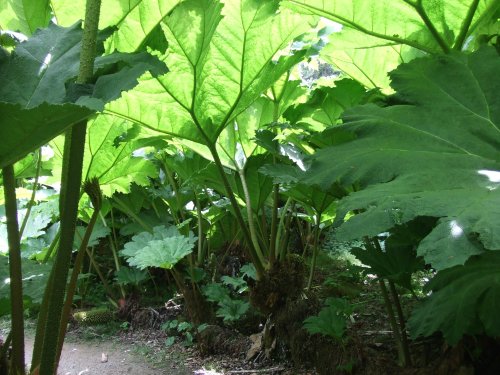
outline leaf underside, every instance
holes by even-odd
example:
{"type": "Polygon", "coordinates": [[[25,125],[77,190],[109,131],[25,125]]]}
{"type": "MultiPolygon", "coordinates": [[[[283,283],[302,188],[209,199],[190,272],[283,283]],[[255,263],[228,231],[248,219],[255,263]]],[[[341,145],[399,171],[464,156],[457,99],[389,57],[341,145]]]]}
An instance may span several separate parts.
{"type": "Polygon", "coordinates": [[[312,167],[306,174],[305,182],[327,188],[338,181],[345,186],[358,186],[363,189],[343,199],[338,209],[337,224],[341,223],[348,212],[355,210],[359,213],[343,224],[338,233],[340,238],[349,239],[375,235],[420,216],[441,218],[436,226],[418,247],[418,253],[438,270],[464,263],[471,255],[481,253],[483,249],[500,250],[500,235],[496,227],[497,219],[500,215],[500,123],[500,98],[497,94],[500,83],[500,60],[494,48],[485,48],[469,55],[441,56],[417,59],[401,66],[391,74],[392,86],[397,92],[395,99],[402,104],[381,108],[371,104],[347,110],[344,116],[345,125],[333,129],[332,134],[350,132],[354,141],[322,149],[312,157],[312,167]]]}

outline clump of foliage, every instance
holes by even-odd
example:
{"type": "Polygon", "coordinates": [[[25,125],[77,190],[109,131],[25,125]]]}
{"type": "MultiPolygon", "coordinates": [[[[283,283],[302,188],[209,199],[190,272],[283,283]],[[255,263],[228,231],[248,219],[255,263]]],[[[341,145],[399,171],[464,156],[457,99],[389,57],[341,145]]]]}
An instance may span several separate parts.
{"type": "Polygon", "coordinates": [[[161,329],[171,336],[166,339],[165,344],[167,347],[173,345],[177,336],[183,339],[182,343],[185,346],[192,346],[195,338],[197,334],[203,332],[207,328],[207,324],[202,324],[197,327],[195,327],[189,322],[173,319],[162,324],[161,329]]]}
{"type": "Polygon", "coordinates": [[[310,334],[319,334],[328,336],[336,340],[342,340],[347,326],[347,321],[354,311],[352,305],[344,299],[340,298],[328,298],[325,302],[325,307],[322,308],[318,315],[309,317],[304,320],[304,327],[310,334]]]}
{"type": "MultiPolygon", "coordinates": [[[[306,295],[312,298],[324,227],[334,225],[336,241],[362,241],[363,245],[351,251],[377,277],[396,339],[400,364],[410,364],[404,316],[396,285],[413,292],[412,274],[426,266],[437,272],[424,291],[432,292],[414,312],[409,325],[413,338],[439,332],[453,345],[465,335],[500,335],[500,325],[494,320],[498,286],[497,267],[500,180],[499,137],[500,5],[497,0],[459,0],[435,2],[412,0],[280,0],[177,0],[162,2],[139,0],[113,8],[96,0],[89,0],[84,32],[81,28],[85,2],[8,2],[0,11],[0,128],[3,201],[0,197],[0,236],[10,259],[0,261],[0,273],[11,281],[0,286],[0,314],[12,313],[13,367],[18,373],[24,369],[23,308],[40,307],[39,323],[32,368],[50,374],[57,362],[56,330],[61,344],[64,332],[59,326],[73,301],[71,290],[83,265],[87,270],[86,286],[98,279],[111,303],[125,300],[129,290],[150,281],[158,295],[174,282],[194,320],[170,326],[186,337],[196,323],[213,318],[205,300],[215,303],[218,317],[233,325],[251,306],[242,296],[249,284],[251,305],[263,313],[296,318],[299,332],[305,317],[318,312],[320,303],[315,300],[312,312],[303,304],[307,257],[311,257],[306,295]],[[253,279],[227,273],[218,283],[206,284],[209,273],[217,281],[219,248],[225,241],[256,269],[253,279]],[[298,228],[302,255],[289,255],[291,228],[298,228]],[[81,193],[82,180],[97,180],[98,200],[81,193]],[[303,61],[321,61],[317,74],[306,70],[298,68],[303,61]],[[74,265],[69,294],[65,292],[70,266],[74,265]],[[334,28],[324,18],[343,24],[334,28]],[[316,80],[318,73],[332,78],[316,80]]],[[[342,338],[349,307],[329,298],[325,308],[305,321],[308,330],[342,338]]],[[[290,342],[293,351],[301,349],[302,342],[290,342]]]]}
{"type": "Polygon", "coordinates": [[[222,318],[225,323],[229,323],[237,321],[248,311],[250,304],[238,297],[248,290],[247,282],[244,280],[243,276],[238,277],[222,276],[222,283],[211,283],[203,287],[203,293],[209,302],[213,302],[217,304],[216,316],[222,318]]]}

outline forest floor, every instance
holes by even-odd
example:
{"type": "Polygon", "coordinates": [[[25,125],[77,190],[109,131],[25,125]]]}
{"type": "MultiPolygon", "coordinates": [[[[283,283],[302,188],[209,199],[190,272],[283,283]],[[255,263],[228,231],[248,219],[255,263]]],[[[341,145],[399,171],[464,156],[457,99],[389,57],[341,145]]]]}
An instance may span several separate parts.
{"type": "MultiPolygon", "coordinates": [[[[61,375],[76,375],[93,374],[108,375],[131,374],[152,375],[162,373],[176,375],[184,375],[193,373],[173,366],[164,372],[160,372],[148,363],[145,359],[140,357],[131,347],[127,347],[117,342],[110,341],[76,342],[68,340],[64,346],[58,372],[61,375]]],[[[30,363],[33,344],[33,339],[29,337],[26,341],[26,361],[30,363]]]]}
{"type": "MultiPolygon", "coordinates": [[[[262,374],[271,375],[277,374],[284,375],[316,375],[311,371],[301,371],[289,368],[287,364],[266,363],[252,364],[241,358],[225,355],[201,356],[195,347],[186,347],[181,343],[177,343],[169,347],[165,346],[165,333],[157,330],[125,330],[116,325],[107,324],[100,326],[82,327],[68,331],[58,371],[58,375],[120,375],[124,374],[147,375],[222,375],[239,374],[258,375],[262,374]],[[256,370],[255,374],[252,369],[256,370]]],[[[28,323],[25,343],[26,363],[30,363],[34,341],[33,336],[32,323],[28,323]]],[[[5,339],[6,330],[5,324],[0,324],[0,339],[5,339]]]]}

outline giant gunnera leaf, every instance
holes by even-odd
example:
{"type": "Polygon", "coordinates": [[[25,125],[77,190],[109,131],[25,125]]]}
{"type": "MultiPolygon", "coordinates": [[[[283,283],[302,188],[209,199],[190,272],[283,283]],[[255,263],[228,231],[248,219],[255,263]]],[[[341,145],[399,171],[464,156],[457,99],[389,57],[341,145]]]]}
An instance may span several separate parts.
{"type": "Polygon", "coordinates": [[[436,269],[443,269],[464,263],[471,256],[487,250],[500,250],[500,113],[500,58],[494,48],[484,48],[471,54],[456,54],[421,58],[402,65],[390,74],[393,88],[398,92],[390,101],[397,104],[381,108],[372,104],[352,108],[346,111],[343,117],[345,124],[330,130],[333,135],[351,133],[353,140],[318,151],[312,158],[312,166],[306,174],[306,183],[327,186],[337,183],[360,190],[343,199],[337,210],[337,224],[341,223],[350,211],[360,212],[340,226],[338,234],[342,239],[373,236],[420,216],[439,217],[435,227],[419,244],[417,252],[436,269]]]}
{"type": "Polygon", "coordinates": [[[279,11],[277,0],[262,1],[258,0],[187,0],[177,5],[161,24],[163,32],[169,46],[163,58],[172,73],[159,77],[144,76],[137,87],[106,107],[106,113],[138,123],[168,137],[176,137],[206,145],[214,145],[222,130],[254,102],[275,82],[304,56],[304,51],[289,55],[280,52],[297,37],[309,30],[314,17],[303,17],[287,10],[279,11]]]}
{"type": "Polygon", "coordinates": [[[187,255],[191,253],[196,242],[197,238],[190,233],[188,237],[181,234],[175,226],[168,227],[162,226],[158,226],[153,229],[153,233],[147,232],[142,232],[132,237],[132,241],[125,244],[124,249],[119,253],[126,258],[129,265],[134,266],[142,270],[151,267],[157,267],[166,269],[170,269],[187,255]]]}
{"type": "Polygon", "coordinates": [[[415,310],[409,321],[411,335],[415,338],[419,336],[428,336],[438,331],[442,333],[447,342],[453,345],[457,343],[462,336],[466,334],[473,335],[483,333],[493,337],[500,337],[500,322],[498,318],[498,312],[500,308],[500,252],[487,252],[470,259],[462,266],[458,266],[439,272],[435,278],[426,286],[427,291],[432,290],[433,294],[421,305],[415,310]]]}

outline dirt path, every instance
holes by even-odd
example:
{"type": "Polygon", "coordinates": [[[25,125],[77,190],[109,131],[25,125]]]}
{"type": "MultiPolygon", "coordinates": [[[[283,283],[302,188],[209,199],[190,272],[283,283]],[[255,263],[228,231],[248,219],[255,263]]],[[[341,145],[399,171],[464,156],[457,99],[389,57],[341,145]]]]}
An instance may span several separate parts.
{"type": "MultiPolygon", "coordinates": [[[[192,375],[192,371],[187,370],[182,363],[168,363],[162,364],[161,369],[156,369],[151,366],[142,358],[134,352],[133,348],[125,346],[121,344],[112,342],[86,342],[80,343],[66,342],[64,346],[58,373],[60,375],[120,375],[124,374],[145,375],[157,375],[161,374],[176,375],[192,375]]],[[[30,364],[33,344],[33,339],[26,339],[26,362],[30,364]]]]}

